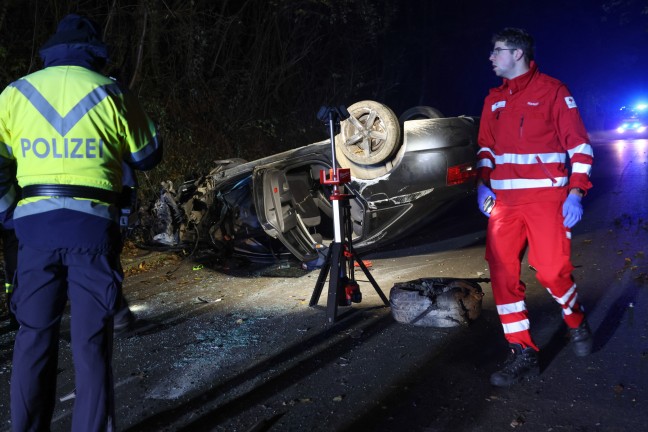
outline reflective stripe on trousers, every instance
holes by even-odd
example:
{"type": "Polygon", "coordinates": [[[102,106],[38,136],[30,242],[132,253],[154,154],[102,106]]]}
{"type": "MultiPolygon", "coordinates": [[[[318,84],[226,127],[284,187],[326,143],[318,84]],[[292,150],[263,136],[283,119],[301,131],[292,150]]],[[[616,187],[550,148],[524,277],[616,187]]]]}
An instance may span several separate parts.
{"type": "Polygon", "coordinates": [[[571,236],[570,230],[563,226],[562,201],[553,201],[510,206],[497,203],[493,209],[488,223],[486,253],[489,264],[493,295],[503,327],[506,339],[511,343],[538,348],[533,341],[529,332],[530,326],[525,300],[526,285],[520,281],[521,259],[528,246],[528,262],[537,270],[536,278],[563,307],[563,317],[568,327],[573,328],[579,325],[584,316],[578,303],[576,287],[571,274],[573,267],[570,260],[571,236]]]}

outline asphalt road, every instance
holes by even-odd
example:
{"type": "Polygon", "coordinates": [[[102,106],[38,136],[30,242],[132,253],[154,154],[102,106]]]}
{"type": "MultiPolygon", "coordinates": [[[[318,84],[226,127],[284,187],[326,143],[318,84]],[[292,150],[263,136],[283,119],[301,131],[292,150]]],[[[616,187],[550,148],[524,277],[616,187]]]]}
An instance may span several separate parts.
{"type": "MultiPolygon", "coordinates": [[[[445,328],[417,327],[396,323],[361,270],[357,272],[364,300],[350,308],[341,308],[336,324],[326,323],[326,287],[317,307],[308,307],[319,271],[304,271],[295,262],[262,266],[233,261],[221,262],[206,254],[187,257],[129,249],[123,259],[129,274],[124,289],[140,320],[135,330],[116,339],[114,360],[118,429],[130,431],[497,431],[516,429],[527,431],[611,431],[644,430],[648,420],[648,268],[645,255],[648,237],[648,140],[614,141],[599,136],[595,138],[594,188],[585,199],[585,217],[573,232],[574,274],[595,335],[595,352],[587,358],[576,358],[571,351],[558,307],[525,264],[522,277],[527,284],[533,334],[541,347],[542,376],[509,389],[493,388],[487,379],[505,357],[505,345],[488,282],[481,284],[485,294],[481,317],[470,326],[445,328]]],[[[386,249],[362,256],[371,263],[370,271],[386,296],[395,283],[426,277],[489,277],[484,255],[485,220],[469,200],[450,210],[447,218],[386,249]]],[[[0,333],[0,430],[10,430],[8,396],[13,335],[3,316],[0,333]]],[[[69,317],[65,318],[61,343],[57,397],[64,398],[74,389],[69,336],[69,317]]],[[[52,431],[69,431],[73,398],[57,403],[52,431]]]]}

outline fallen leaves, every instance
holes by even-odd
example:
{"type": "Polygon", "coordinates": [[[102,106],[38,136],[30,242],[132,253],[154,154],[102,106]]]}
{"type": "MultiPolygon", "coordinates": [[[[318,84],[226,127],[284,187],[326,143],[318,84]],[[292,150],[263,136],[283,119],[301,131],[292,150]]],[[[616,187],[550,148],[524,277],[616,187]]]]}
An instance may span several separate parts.
{"type": "Polygon", "coordinates": [[[648,283],[648,273],[642,272],[635,277],[635,281],[642,283],[648,283]]]}
{"type": "Polygon", "coordinates": [[[520,415],[511,421],[510,426],[513,428],[519,427],[523,425],[525,423],[525,419],[524,417],[520,415]]]}
{"type": "Polygon", "coordinates": [[[198,296],[200,297],[196,297],[197,303],[211,303],[218,302],[222,301],[222,298],[212,299],[207,298],[198,296]]]}
{"type": "Polygon", "coordinates": [[[125,276],[130,276],[151,271],[180,260],[181,258],[172,254],[161,254],[152,256],[140,261],[133,259],[128,259],[122,258],[122,264],[125,276]],[[132,263],[136,263],[133,266],[132,263]]]}
{"type": "Polygon", "coordinates": [[[314,401],[310,398],[296,398],[298,399],[294,399],[287,401],[282,402],[282,405],[287,406],[293,406],[297,404],[309,404],[313,402],[314,401]]]}

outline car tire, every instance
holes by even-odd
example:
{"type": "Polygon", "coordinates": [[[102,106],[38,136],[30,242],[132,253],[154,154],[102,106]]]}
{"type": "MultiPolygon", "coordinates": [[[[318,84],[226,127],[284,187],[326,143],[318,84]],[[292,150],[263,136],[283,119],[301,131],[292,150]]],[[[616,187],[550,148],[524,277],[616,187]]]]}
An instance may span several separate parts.
{"type": "Polygon", "coordinates": [[[340,123],[340,132],[336,138],[336,149],[344,155],[351,162],[360,165],[376,165],[384,162],[394,155],[401,142],[401,133],[398,119],[392,110],[383,104],[374,101],[366,100],[354,104],[347,108],[351,116],[340,123]]]}
{"type": "Polygon", "coordinates": [[[445,116],[438,109],[428,106],[415,106],[404,111],[399,118],[400,125],[409,120],[414,120],[431,119],[442,118],[445,116]]]}
{"type": "Polygon", "coordinates": [[[395,284],[390,293],[390,303],[392,316],[398,322],[415,326],[434,327],[453,327],[468,324],[480,315],[483,293],[479,284],[459,279],[441,278],[430,278],[395,284]]]}

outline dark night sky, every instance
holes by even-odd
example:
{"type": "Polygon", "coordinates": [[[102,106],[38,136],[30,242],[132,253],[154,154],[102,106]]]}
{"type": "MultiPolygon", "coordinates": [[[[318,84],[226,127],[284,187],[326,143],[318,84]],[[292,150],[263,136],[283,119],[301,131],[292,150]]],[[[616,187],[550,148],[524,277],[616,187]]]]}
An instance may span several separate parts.
{"type": "MultiPolygon", "coordinates": [[[[613,3],[599,0],[484,0],[424,1],[410,0],[403,3],[402,20],[398,39],[407,62],[407,72],[400,72],[398,90],[389,103],[398,112],[412,105],[431,105],[448,115],[479,115],[483,99],[489,88],[499,85],[501,80],[492,73],[488,55],[492,45],[490,41],[492,34],[503,27],[521,27],[530,32],[536,40],[536,61],[542,71],[563,81],[574,94],[587,123],[593,123],[607,113],[643,95],[648,98],[647,42],[648,16],[640,13],[646,2],[635,1],[608,14],[602,9],[601,3],[613,3]]],[[[587,124],[591,128],[600,125],[587,124]]]]}

